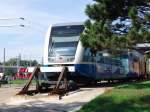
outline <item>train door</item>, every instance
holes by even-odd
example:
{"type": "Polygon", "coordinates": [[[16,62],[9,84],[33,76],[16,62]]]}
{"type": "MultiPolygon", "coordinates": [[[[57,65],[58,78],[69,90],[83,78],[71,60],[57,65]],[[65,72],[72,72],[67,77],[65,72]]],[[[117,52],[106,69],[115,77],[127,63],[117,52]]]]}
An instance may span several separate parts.
{"type": "Polygon", "coordinates": [[[144,78],[148,78],[150,74],[150,56],[149,52],[145,54],[144,55],[144,63],[145,67],[144,72],[144,78]]]}
{"type": "Polygon", "coordinates": [[[113,67],[111,63],[112,63],[111,58],[110,58],[106,56],[104,56],[104,53],[97,53],[96,58],[95,70],[96,78],[97,79],[101,80],[106,79],[110,79],[112,76],[112,71],[113,67]]]}
{"type": "Polygon", "coordinates": [[[133,69],[133,72],[139,76],[141,72],[140,71],[140,61],[138,60],[134,61],[133,61],[132,65],[133,69]]]}
{"type": "Polygon", "coordinates": [[[145,77],[146,79],[148,72],[148,60],[146,55],[139,54],[137,57],[136,55],[132,57],[132,62],[131,60],[132,64],[132,75],[135,77],[140,77],[138,78],[143,77],[145,77]]]}
{"type": "Polygon", "coordinates": [[[95,65],[96,61],[95,63],[95,59],[94,55],[93,57],[89,48],[87,48],[84,50],[82,62],[78,68],[78,70],[77,70],[80,74],[85,76],[88,77],[95,79],[95,65]]]}
{"type": "Polygon", "coordinates": [[[150,56],[147,60],[147,68],[148,72],[147,72],[149,76],[150,74],[150,56]]]}

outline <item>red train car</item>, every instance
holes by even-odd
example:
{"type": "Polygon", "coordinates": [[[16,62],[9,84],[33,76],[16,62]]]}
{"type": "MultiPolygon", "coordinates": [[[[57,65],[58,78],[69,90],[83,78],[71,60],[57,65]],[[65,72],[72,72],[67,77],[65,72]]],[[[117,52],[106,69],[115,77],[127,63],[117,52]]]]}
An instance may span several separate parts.
{"type": "Polygon", "coordinates": [[[31,75],[31,73],[28,73],[28,69],[26,68],[22,68],[24,67],[20,68],[19,68],[18,72],[15,74],[14,79],[29,79],[29,78],[31,75]]]}

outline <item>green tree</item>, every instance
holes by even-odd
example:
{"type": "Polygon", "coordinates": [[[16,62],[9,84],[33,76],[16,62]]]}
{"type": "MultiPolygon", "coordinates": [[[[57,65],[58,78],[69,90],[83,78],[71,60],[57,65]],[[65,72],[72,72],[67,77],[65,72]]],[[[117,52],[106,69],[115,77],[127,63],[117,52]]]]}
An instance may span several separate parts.
{"type": "Polygon", "coordinates": [[[6,66],[16,66],[17,64],[17,58],[12,58],[7,61],[5,63],[6,66]]]}
{"type": "Polygon", "coordinates": [[[90,47],[92,51],[94,55],[98,50],[109,50],[110,52],[116,50],[127,49],[131,49],[135,48],[136,44],[139,43],[149,43],[150,41],[150,0],[94,0],[94,4],[87,5],[85,12],[89,18],[85,23],[85,30],[83,34],[81,36],[81,40],[84,46],[86,47],[90,47]]]}
{"type": "Polygon", "coordinates": [[[32,65],[30,66],[34,66],[38,65],[38,62],[36,60],[21,60],[20,62],[20,66],[25,66],[26,67],[32,65]]]}
{"type": "Polygon", "coordinates": [[[8,76],[13,76],[16,72],[17,71],[10,68],[8,68],[6,69],[5,67],[5,75],[8,76]]]}
{"type": "MultiPolygon", "coordinates": [[[[38,62],[36,60],[20,60],[19,63],[20,66],[22,66],[26,67],[32,65],[30,66],[34,66],[38,65],[38,62]]],[[[19,59],[16,58],[12,58],[10,59],[7,61],[6,61],[5,65],[8,66],[16,66],[17,64],[17,60],[19,59]]]]}

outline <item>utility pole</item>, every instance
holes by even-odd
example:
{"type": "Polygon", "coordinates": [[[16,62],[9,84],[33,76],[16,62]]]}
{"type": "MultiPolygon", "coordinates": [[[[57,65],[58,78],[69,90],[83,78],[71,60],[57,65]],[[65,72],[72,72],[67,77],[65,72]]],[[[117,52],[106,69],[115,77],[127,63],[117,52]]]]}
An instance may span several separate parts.
{"type": "Polygon", "coordinates": [[[20,67],[21,55],[20,53],[17,58],[17,65],[18,71],[20,67]]]}
{"type": "Polygon", "coordinates": [[[44,60],[43,62],[44,58],[42,56],[41,65],[45,64],[44,63],[44,60]]]}
{"type": "Polygon", "coordinates": [[[30,68],[31,66],[31,57],[30,55],[29,64],[30,62],[30,68]]]}
{"type": "Polygon", "coordinates": [[[5,49],[4,47],[4,51],[3,64],[3,73],[5,76],[5,49]]]}

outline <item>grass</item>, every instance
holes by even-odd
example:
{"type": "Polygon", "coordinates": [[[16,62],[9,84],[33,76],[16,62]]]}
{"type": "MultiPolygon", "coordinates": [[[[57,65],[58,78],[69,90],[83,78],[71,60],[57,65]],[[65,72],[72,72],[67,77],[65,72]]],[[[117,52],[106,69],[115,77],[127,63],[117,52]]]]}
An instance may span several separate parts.
{"type": "Polygon", "coordinates": [[[142,82],[126,84],[121,85],[116,87],[112,90],[108,91],[104,94],[100,96],[99,96],[81,108],[82,109],[77,112],[150,112],[150,81],[144,81],[142,82]]]}
{"type": "MultiPolygon", "coordinates": [[[[10,81],[11,84],[22,85],[24,85],[30,80],[26,79],[18,79],[10,81]]],[[[33,80],[32,83],[35,83],[35,80],[33,80]]]]}

